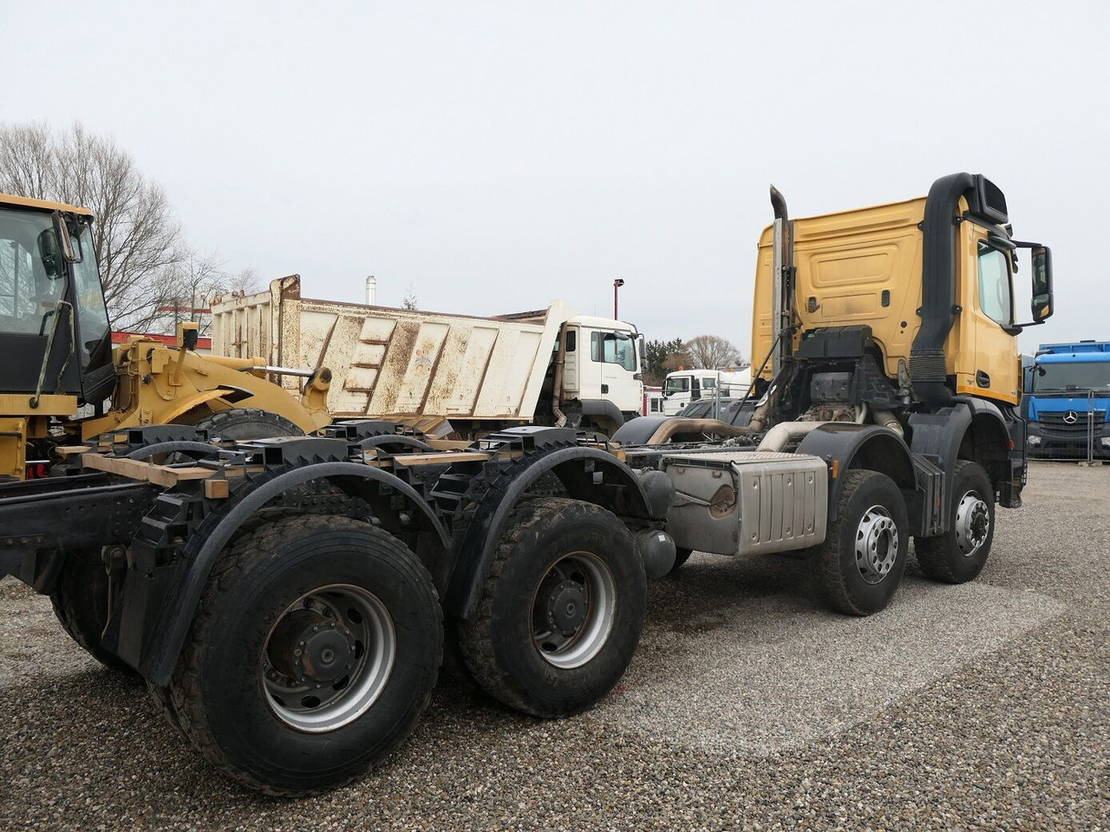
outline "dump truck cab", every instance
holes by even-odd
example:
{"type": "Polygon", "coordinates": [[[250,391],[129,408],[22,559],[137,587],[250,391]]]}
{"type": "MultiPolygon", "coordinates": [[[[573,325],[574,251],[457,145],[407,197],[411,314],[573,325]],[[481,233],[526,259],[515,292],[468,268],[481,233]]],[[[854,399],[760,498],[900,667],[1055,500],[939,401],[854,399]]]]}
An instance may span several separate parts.
{"type": "Polygon", "coordinates": [[[108,315],[96,261],[89,210],[75,206],[0,194],[0,351],[5,356],[0,375],[0,421],[0,476],[22,478],[26,471],[26,444],[46,439],[51,418],[67,418],[86,402],[96,406],[109,396],[115,382],[108,315]]]}
{"type": "Polygon", "coordinates": [[[1017,336],[1024,326],[1042,323],[1052,312],[1051,261],[1047,247],[1014,239],[1003,192],[985,176],[960,173],[938,179],[926,197],[849,211],[791,220],[776,205],[776,220],[760,237],[753,310],[753,356],[771,355],[761,375],[764,388],[783,365],[793,366],[790,379],[781,381],[780,419],[810,418],[820,409],[829,417],[840,403],[848,407],[853,419],[887,425],[913,442],[913,418],[963,406],[970,412],[973,425],[964,439],[945,434],[945,441],[968,444],[964,453],[976,453],[991,474],[1004,506],[1017,501],[1024,481],[1024,423],[1018,409],[1023,383],[1017,336]],[[1032,307],[1030,320],[1022,324],[1013,304],[1020,249],[1031,250],[1032,307]]]}
{"type": "Polygon", "coordinates": [[[629,418],[634,418],[642,408],[643,388],[640,361],[642,350],[639,334],[633,325],[619,320],[603,317],[578,315],[567,319],[561,331],[563,368],[562,403],[575,402],[583,414],[597,423],[610,425],[611,431],[629,418]]]}

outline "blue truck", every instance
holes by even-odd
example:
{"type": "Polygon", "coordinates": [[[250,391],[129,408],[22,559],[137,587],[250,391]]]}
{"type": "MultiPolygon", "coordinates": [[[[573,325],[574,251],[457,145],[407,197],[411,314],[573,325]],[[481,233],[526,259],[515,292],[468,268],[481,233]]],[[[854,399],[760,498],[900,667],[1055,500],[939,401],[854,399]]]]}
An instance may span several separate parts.
{"type": "Polygon", "coordinates": [[[1030,455],[1045,458],[1110,459],[1110,425],[1107,421],[1107,413],[1110,408],[1110,341],[1083,340],[1083,341],[1041,345],[1026,372],[1026,416],[1028,420],[1028,443],[1030,455]]]}

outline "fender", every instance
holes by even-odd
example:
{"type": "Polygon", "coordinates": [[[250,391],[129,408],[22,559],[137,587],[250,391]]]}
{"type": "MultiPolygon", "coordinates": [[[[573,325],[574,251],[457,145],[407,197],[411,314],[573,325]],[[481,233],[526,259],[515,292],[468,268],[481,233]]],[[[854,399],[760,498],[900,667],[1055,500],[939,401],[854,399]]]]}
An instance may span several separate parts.
{"type": "Polygon", "coordinates": [[[397,446],[420,452],[433,452],[434,450],[429,444],[415,437],[397,434],[383,434],[365,438],[358,443],[363,450],[372,450],[388,446],[397,446]]]}
{"type": "Polygon", "coordinates": [[[612,436],[611,440],[625,446],[645,444],[662,424],[672,417],[662,416],[642,416],[624,423],[612,436]]]}
{"type": "Polygon", "coordinates": [[[833,422],[822,425],[809,432],[798,445],[796,452],[820,457],[830,465],[829,504],[829,520],[836,520],[836,509],[842,488],[843,475],[853,467],[862,467],[883,473],[890,477],[906,495],[911,527],[916,527],[917,500],[913,498],[916,493],[916,479],[910,450],[900,436],[888,428],[877,425],[833,422]]]}
{"type": "Polygon", "coordinates": [[[511,481],[492,512],[476,518],[474,532],[457,543],[456,564],[446,595],[445,609],[449,614],[465,619],[472,617],[477,607],[480,588],[489,571],[494,549],[504,531],[512,509],[529,488],[547,472],[554,471],[573,498],[587,501],[614,510],[616,514],[647,520],[663,518],[652,518],[651,501],[635,473],[612,455],[594,448],[571,447],[559,450],[538,459],[511,481]],[[612,491],[606,491],[613,486],[624,486],[616,493],[626,495],[613,499],[612,491]]]}
{"type": "Polygon", "coordinates": [[[614,402],[606,399],[579,399],[582,416],[601,417],[618,426],[624,425],[625,420],[623,415],[614,402]]]}
{"type": "MultiPolygon", "coordinates": [[[[82,437],[85,442],[102,433],[140,426],[140,412],[136,407],[118,419],[111,412],[100,418],[82,422],[82,437]]],[[[166,425],[183,414],[196,407],[222,397],[229,390],[217,388],[187,396],[175,402],[174,406],[158,413],[159,422],[166,425]]]]}
{"type": "Polygon", "coordinates": [[[219,451],[218,447],[205,442],[184,440],[180,441],[170,441],[158,442],[138,448],[126,454],[126,459],[144,460],[160,454],[179,453],[184,453],[188,455],[210,455],[215,451],[219,451]]]}
{"type": "Polygon", "coordinates": [[[941,503],[939,529],[950,528],[950,508],[946,496],[951,493],[955,466],[964,437],[970,427],[972,420],[971,411],[965,402],[956,402],[952,406],[944,407],[932,413],[914,413],[908,419],[912,432],[911,451],[927,458],[943,471],[943,487],[941,503]]]}
{"type": "Polygon", "coordinates": [[[986,418],[996,423],[1000,433],[1009,436],[1009,429],[1006,418],[1000,408],[992,401],[972,396],[961,396],[956,397],[957,401],[965,405],[970,409],[973,419],[986,418]]]}
{"type": "Polygon", "coordinates": [[[1020,495],[1026,479],[1025,420],[1014,410],[1003,411],[995,402],[973,396],[958,396],[957,400],[971,410],[971,446],[963,445],[960,450],[961,456],[974,459],[983,466],[1000,496],[999,504],[1005,507],[1020,507],[1020,495]]]}
{"type": "Polygon", "coordinates": [[[437,538],[441,550],[437,555],[441,557],[448,549],[449,539],[445,529],[432,509],[412,486],[390,473],[358,463],[342,462],[327,462],[294,469],[278,475],[248,493],[224,515],[212,515],[214,526],[204,535],[204,524],[191,537],[183,561],[187,570],[174,584],[175,591],[169,595],[155,625],[146,629],[138,669],[154,685],[164,685],[168,683],[192,622],[210,573],[220,554],[237,530],[267,503],[295,486],[326,479],[346,486],[356,494],[374,482],[388,486],[400,494],[408,505],[416,510],[426,526],[437,538]],[[186,555],[193,541],[200,541],[194,556],[190,558],[186,555]]]}

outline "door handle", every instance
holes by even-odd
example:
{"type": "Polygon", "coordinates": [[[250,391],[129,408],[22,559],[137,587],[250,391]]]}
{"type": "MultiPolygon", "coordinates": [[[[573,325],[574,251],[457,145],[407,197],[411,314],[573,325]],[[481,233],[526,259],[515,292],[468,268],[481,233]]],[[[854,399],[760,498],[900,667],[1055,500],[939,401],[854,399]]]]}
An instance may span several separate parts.
{"type": "Polygon", "coordinates": [[[609,385],[607,384],[602,384],[601,387],[601,394],[605,394],[609,393],[609,385]]]}
{"type": "Polygon", "coordinates": [[[982,388],[990,388],[990,375],[979,369],[976,374],[976,384],[982,388]]]}

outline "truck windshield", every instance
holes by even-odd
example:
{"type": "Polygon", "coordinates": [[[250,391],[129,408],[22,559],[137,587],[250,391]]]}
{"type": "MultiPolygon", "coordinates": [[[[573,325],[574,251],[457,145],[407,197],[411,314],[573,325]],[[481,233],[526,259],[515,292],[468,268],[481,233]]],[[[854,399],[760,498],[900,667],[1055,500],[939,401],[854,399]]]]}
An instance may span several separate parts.
{"type": "Polygon", "coordinates": [[[664,389],[664,395],[671,395],[682,392],[688,392],[690,389],[690,376],[682,376],[680,377],[670,377],[665,380],[664,389]]]}
{"type": "Polygon", "coordinates": [[[1110,388],[1110,361],[1105,362],[1086,362],[1038,364],[1033,375],[1033,392],[1047,392],[1105,390],[1110,388]]]}
{"type": "Polygon", "coordinates": [[[0,209],[0,332],[38,335],[47,323],[46,317],[62,297],[65,287],[65,268],[55,234],[51,215],[44,212],[0,209]]]}

